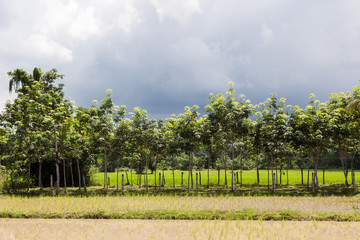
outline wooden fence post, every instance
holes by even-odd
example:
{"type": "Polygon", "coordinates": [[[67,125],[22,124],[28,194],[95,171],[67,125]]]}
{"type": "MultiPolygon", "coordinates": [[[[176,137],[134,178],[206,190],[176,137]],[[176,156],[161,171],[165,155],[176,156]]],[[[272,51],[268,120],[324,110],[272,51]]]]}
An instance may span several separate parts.
{"type": "Polygon", "coordinates": [[[236,175],[238,174],[234,173],[233,179],[234,185],[234,191],[236,191],[236,186],[237,180],[236,175]]]}
{"type": "Polygon", "coordinates": [[[198,192],[198,173],[196,173],[196,192],[198,192]]]}
{"type": "Polygon", "coordinates": [[[301,183],[303,186],[303,168],[301,168],[301,183]]]}
{"type": "Polygon", "coordinates": [[[315,192],[315,184],[314,173],[312,173],[312,190],[314,194],[315,192]]]}
{"type": "Polygon", "coordinates": [[[279,172],[280,176],[280,186],[282,183],[282,170],[280,168],[279,172]]]}
{"type": "Polygon", "coordinates": [[[352,181],[353,189],[355,192],[355,171],[356,170],[352,169],[352,181]]]}
{"type": "Polygon", "coordinates": [[[289,185],[289,179],[288,168],[287,170],[287,174],[286,172],[287,178],[287,185],[289,185]]]}
{"type": "Polygon", "coordinates": [[[323,185],[325,185],[325,167],[323,170],[323,185]]]}
{"type": "Polygon", "coordinates": [[[220,168],[218,168],[218,187],[220,184],[220,168]]]}
{"type": "Polygon", "coordinates": [[[243,183],[243,171],[241,167],[240,172],[240,186],[242,189],[243,183]]]}
{"type": "Polygon", "coordinates": [[[275,194],[276,190],[276,181],[275,183],[276,179],[276,175],[277,174],[273,173],[273,182],[272,180],[273,187],[273,191],[275,194]]]}
{"type": "Polygon", "coordinates": [[[161,173],[159,173],[159,192],[161,189],[161,173]]]}
{"type": "Polygon", "coordinates": [[[122,174],[121,190],[123,196],[124,194],[124,174],[122,174]]]}
{"type": "Polygon", "coordinates": [[[201,172],[199,172],[199,185],[201,186],[202,185],[201,176],[201,172]]]}
{"type": "Polygon", "coordinates": [[[183,178],[184,172],[181,172],[181,185],[183,185],[183,178]]]}

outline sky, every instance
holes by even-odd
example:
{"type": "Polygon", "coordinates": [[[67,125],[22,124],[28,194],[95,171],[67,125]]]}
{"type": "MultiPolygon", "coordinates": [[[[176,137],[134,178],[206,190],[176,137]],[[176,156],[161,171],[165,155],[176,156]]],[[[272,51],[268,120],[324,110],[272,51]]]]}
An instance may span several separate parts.
{"type": "Polygon", "coordinates": [[[101,101],[106,95],[105,90],[111,88],[116,105],[126,105],[129,112],[135,105],[147,110],[152,117],[163,118],[183,112],[185,106],[198,105],[202,107],[209,104],[209,94],[227,91],[229,80],[234,82],[237,95],[244,94],[254,104],[264,101],[273,92],[287,99],[287,104],[304,106],[309,102],[308,94],[313,93],[322,101],[326,101],[330,93],[351,91],[352,86],[360,84],[360,1],[356,0],[224,0],[34,0],[30,1],[14,0],[0,0],[0,109],[7,100],[16,98],[15,93],[8,94],[8,72],[20,68],[30,72],[37,66],[44,72],[54,68],[64,75],[65,95],[70,96],[77,106],[90,106],[93,100],[101,101]]]}

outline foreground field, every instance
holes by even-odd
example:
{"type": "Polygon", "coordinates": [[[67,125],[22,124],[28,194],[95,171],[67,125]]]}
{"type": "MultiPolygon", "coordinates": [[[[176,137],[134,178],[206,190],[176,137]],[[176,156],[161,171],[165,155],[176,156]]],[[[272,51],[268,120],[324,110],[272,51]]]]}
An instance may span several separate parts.
{"type": "Polygon", "coordinates": [[[0,197],[0,217],[9,218],[97,218],[130,219],[196,219],[255,220],[324,220],[351,221],[360,221],[360,197],[274,197],[233,197],[229,196],[221,197],[209,197],[153,196],[149,196],[97,197],[83,197],[85,198],[75,197],[0,197]]]}
{"type": "Polygon", "coordinates": [[[288,240],[295,239],[320,239],[328,240],[333,239],[352,240],[357,239],[360,235],[360,223],[356,222],[325,222],[303,221],[304,222],[290,221],[275,222],[269,221],[222,221],[194,220],[190,221],[186,220],[181,221],[177,220],[170,221],[166,220],[95,220],[53,219],[49,220],[39,219],[0,219],[0,233],[1,239],[7,240],[14,239],[108,239],[154,239],[158,240],[167,239],[284,239],[288,240]]]}

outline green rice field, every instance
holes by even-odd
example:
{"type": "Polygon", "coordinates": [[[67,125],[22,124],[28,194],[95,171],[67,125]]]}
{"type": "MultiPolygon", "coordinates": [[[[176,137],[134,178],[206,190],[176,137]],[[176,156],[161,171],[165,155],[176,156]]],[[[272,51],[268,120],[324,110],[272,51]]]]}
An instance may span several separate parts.
{"type": "MultiPolygon", "coordinates": [[[[325,175],[321,168],[318,172],[318,179],[320,185],[324,184],[328,185],[335,184],[344,184],[345,180],[343,172],[340,170],[325,170],[325,175]]],[[[117,179],[117,172],[109,172],[108,175],[110,179],[110,185],[116,185],[118,180],[121,185],[121,175],[124,174],[124,184],[127,184],[127,179],[131,185],[131,183],[137,185],[139,184],[139,179],[141,176],[141,184],[144,185],[145,174],[138,175],[135,171],[131,172],[127,170],[127,174],[123,171],[119,171],[119,175],[117,179]]],[[[286,185],[288,180],[289,185],[294,185],[301,184],[301,170],[298,169],[294,170],[282,171],[281,180],[281,184],[286,185]]],[[[257,184],[256,170],[242,170],[242,185],[250,185],[257,184]]],[[[225,184],[225,170],[220,170],[220,182],[219,179],[218,170],[210,170],[209,175],[210,181],[209,181],[212,186],[220,184],[221,185],[225,184]]],[[[188,171],[183,171],[175,170],[174,173],[175,186],[188,185],[188,171]],[[183,174],[183,180],[181,179],[183,174]]],[[[200,171],[193,171],[193,180],[195,185],[196,173],[200,173],[198,179],[200,184],[200,175],[201,173],[201,185],[207,185],[208,177],[207,169],[200,171]]],[[[104,184],[104,173],[95,173],[92,179],[92,185],[103,186],[104,184]]],[[[173,186],[173,172],[170,170],[164,170],[165,180],[165,186],[173,186]]],[[[268,185],[268,170],[260,170],[260,185],[268,185]]],[[[148,185],[155,185],[155,173],[151,174],[150,170],[148,173],[148,185]]],[[[355,171],[355,184],[360,184],[360,177],[359,177],[360,171],[355,171]]],[[[231,185],[231,170],[227,170],[227,181],[228,185],[231,185]]],[[[307,170],[303,170],[303,183],[307,184],[307,170]]],[[[240,171],[238,170],[234,172],[237,173],[239,177],[237,184],[240,184],[240,171]]],[[[159,173],[163,173],[163,171],[157,171],[157,184],[158,186],[159,173]]],[[[280,184],[280,171],[277,172],[278,180],[278,184],[280,184]]],[[[348,178],[349,185],[351,183],[351,175],[349,171],[348,178]]],[[[314,170],[310,170],[309,176],[311,185],[311,175],[314,170]]],[[[271,170],[270,172],[270,176],[271,178],[271,170]]]]}

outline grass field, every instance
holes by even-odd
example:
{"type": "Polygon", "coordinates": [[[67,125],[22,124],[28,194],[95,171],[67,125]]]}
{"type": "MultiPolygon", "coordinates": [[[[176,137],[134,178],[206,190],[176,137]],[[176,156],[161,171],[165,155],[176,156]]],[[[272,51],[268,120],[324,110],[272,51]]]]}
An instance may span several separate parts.
{"type": "MultiPolygon", "coordinates": [[[[344,184],[345,180],[343,172],[340,170],[325,170],[325,184],[344,184]]],[[[245,185],[257,184],[256,170],[244,170],[242,174],[243,178],[242,183],[245,185]]],[[[125,172],[119,172],[119,184],[121,184],[121,174],[125,174],[124,175],[126,185],[128,177],[130,184],[132,174],[132,184],[139,184],[138,179],[140,175],[142,179],[140,183],[144,184],[144,178],[145,174],[137,175],[134,170],[132,173],[128,171],[127,177],[125,172]]],[[[301,171],[297,169],[288,171],[289,185],[301,184],[301,171]]],[[[182,172],[183,174],[183,185],[187,185],[188,177],[188,171],[183,171],[175,170],[175,185],[180,187],[182,172]]],[[[94,185],[102,186],[104,183],[104,173],[96,173],[93,177],[92,181],[94,185]]],[[[207,170],[193,171],[193,180],[195,183],[196,173],[201,173],[201,181],[202,185],[206,185],[208,180],[207,174],[207,170]]],[[[218,170],[210,170],[210,185],[218,185],[218,170]]],[[[260,170],[260,185],[266,185],[268,182],[268,174],[267,170],[260,170]]],[[[171,170],[164,171],[166,183],[167,186],[172,186],[173,182],[173,175],[171,170]]],[[[116,185],[117,181],[117,172],[107,173],[110,178],[110,185],[116,185]]],[[[149,170],[148,175],[148,181],[149,185],[155,185],[155,173],[151,174],[149,170]]],[[[225,181],[225,175],[224,170],[220,170],[220,185],[224,185],[225,181]]],[[[287,184],[287,171],[282,171],[282,184],[287,184]]],[[[323,171],[322,169],[318,171],[319,184],[323,184],[323,171]]],[[[227,175],[228,185],[231,185],[231,170],[227,170],[227,175]]],[[[307,170],[303,170],[303,179],[304,183],[307,183],[307,170]]],[[[355,178],[355,183],[360,185],[360,177],[355,178]]],[[[351,175],[349,172],[348,177],[349,182],[351,185],[351,175]]],[[[359,177],[360,171],[356,171],[354,175],[359,177]]],[[[280,174],[278,170],[278,183],[280,183],[280,174]]],[[[159,178],[158,174],[163,171],[157,171],[157,183],[159,178]]],[[[310,183],[311,181],[311,173],[314,171],[310,170],[310,183]]],[[[238,173],[240,179],[240,173],[238,170],[234,172],[238,173]]]]}
{"type": "Polygon", "coordinates": [[[0,198],[0,217],[19,218],[106,218],[129,219],[211,219],[244,220],[248,219],[259,220],[327,220],[350,221],[360,221],[360,197],[233,197],[229,196],[219,197],[207,197],[153,196],[149,195],[147,196],[132,196],[114,197],[110,196],[77,197],[15,197],[5,196],[0,198]]]}
{"type": "Polygon", "coordinates": [[[330,240],[334,239],[351,240],[358,239],[360,235],[360,222],[339,222],[287,221],[278,222],[268,221],[217,221],[199,220],[195,221],[161,220],[112,220],[46,219],[0,219],[0,233],[1,239],[67,239],[104,239],[108,240],[115,239],[154,239],[158,240],[169,239],[244,239],[248,240],[259,239],[282,239],[286,240],[299,239],[309,239],[330,240]]]}

